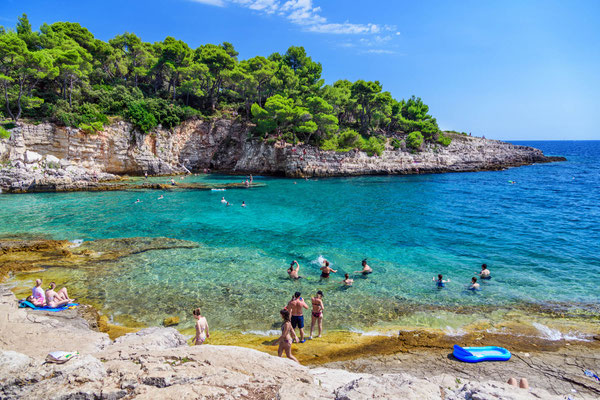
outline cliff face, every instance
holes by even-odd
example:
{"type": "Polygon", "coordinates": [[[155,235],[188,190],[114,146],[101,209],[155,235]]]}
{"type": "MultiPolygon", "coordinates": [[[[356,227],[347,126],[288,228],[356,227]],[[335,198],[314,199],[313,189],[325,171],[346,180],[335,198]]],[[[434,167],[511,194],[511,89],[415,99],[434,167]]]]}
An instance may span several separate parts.
{"type": "Polygon", "coordinates": [[[428,144],[421,152],[413,153],[404,149],[387,148],[381,156],[369,157],[366,153],[356,150],[345,153],[325,151],[309,146],[294,146],[282,143],[269,144],[249,137],[250,127],[238,122],[224,119],[211,122],[189,121],[172,130],[160,129],[145,135],[138,132],[128,123],[118,122],[106,127],[104,131],[90,135],[77,129],[60,127],[50,124],[31,125],[22,124],[12,130],[10,139],[0,140],[0,187],[9,187],[15,183],[60,181],[67,186],[70,182],[114,179],[123,174],[139,175],[145,172],[151,174],[171,174],[208,168],[226,172],[280,175],[292,177],[315,176],[338,176],[376,174],[402,174],[488,170],[558,160],[544,156],[540,150],[498,141],[454,134],[452,143],[447,147],[428,144]]]}

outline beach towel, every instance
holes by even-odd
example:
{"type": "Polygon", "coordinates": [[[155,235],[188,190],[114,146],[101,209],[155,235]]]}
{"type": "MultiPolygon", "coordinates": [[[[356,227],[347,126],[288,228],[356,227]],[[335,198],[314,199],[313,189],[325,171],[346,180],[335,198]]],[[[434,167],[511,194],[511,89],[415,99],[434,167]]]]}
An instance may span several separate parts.
{"type": "Polygon", "coordinates": [[[30,308],[34,310],[38,310],[56,312],[68,309],[74,308],[80,304],[77,303],[70,303],[66,305],[60,306],[62,307],[53,308],[45,306],[41,307],[36,306],[32,303],[28,301],[24,300],[23,300],[19,302],[19,308],[30,308]]]}

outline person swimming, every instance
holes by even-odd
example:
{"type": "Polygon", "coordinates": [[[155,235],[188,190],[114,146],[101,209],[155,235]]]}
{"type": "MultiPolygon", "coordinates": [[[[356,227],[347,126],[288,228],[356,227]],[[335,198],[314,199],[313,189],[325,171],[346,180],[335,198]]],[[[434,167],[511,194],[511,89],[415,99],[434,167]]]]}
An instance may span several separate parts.
{"type": "Polygon", "coordinates": [[[228,202],[226,202],[226,206],[230,206],[231,204],[228,202]]]}
{"type": "Polygon", "coordinates": [[[161,194],[158,199],[159,200],[164,198],[163,194],[162,196],[161,194]]]}
{"type": "Polygon", "coordinates": [[[142,200],[138,199],[133,203],[136,204],[141,203],[141,201],[142,200]]]}
{"type": "Polygon", "coordinates": [[[331,272],[336,273],[337,273],[337,270],[332,270],[334,269],[330,268],[330,265],[329,261],[325,260],[323,262],[323,266],[320,268],[321,272],[321,278],[329,278],[331,272]]]}
{"type": "Polygon", "coordinates": [[[301,278],[298,274],[300,268],[299,263],[295,260],[291,262],[290,266],[287,271],[290,278],[293,279],[299,279],[301,278]],[[296,268],[294,268],[294,265],[296,265],[296,268]]]}
{"type": "Polygon", "coordinates": [[[241,205],[241,207],[246,207],[246,204],[244,200],[241,205]]]}
{"type": "Polygon", "coordinates": [[[488,269],[486,264],[482,264],[481,268],[481,272],[475,274],[480,276],[481,279],[491,279],[491,275],[489,269],[488,269]]]}
{"type": "Polygon", "coordinates": [[[477,278],[475,277],[474,276],[471,280],[471,284],[468,289],[471,290],[478,290],[480,289],[480,285],[481,284],[477,283],[477,278]]]}
{"type": "Polygon", "coordinates": [[[226,199],[223,197],[222,196],[221,203],[224,203],[222,204],[228,203],[226,199]]]}
{"type": "Polygon", "coordinates": [[[367,275],[372,273],[373,271],[371,267],[367,264],[367,260],[365,258],[362,262],[362,270],[358,271],[354,271],[354,273],[362,273],[363,275],[367,275]]]}
{"type": "Polygon", "coordinates": [[[443,278],[442,274],[438,274],[438,279],[436,280],[435,276],[432,280],[436,282],[436,286],[439,288],[441,288],[445,287],[445,283],[449,283],[450,281],[450,279],[446,280],[443,280],[443,278]]]}
{"type": "Polygon", "coordinates": [[[354,282],[352,278],[351,280],[348,273],[345,274],[345,279],[342,281],[340,282],[346,286],[352,286],[353,282],[354,282]]]}
{"type": "Polygon", "coordinates": [[[172,178],[170,182],[172,186],[176,185],[176,183],[174,179],[172,178]]]}

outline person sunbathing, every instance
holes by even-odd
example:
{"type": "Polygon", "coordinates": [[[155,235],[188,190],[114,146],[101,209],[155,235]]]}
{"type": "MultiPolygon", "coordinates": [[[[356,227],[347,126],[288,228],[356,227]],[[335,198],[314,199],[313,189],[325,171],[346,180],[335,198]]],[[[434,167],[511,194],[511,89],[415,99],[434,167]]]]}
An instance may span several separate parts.
{"type": "Polygon", "coordinates": [[[74,301],[68,295],[67,289],[64,287],[57,292],[55,291],[56,285],[54,282],[50,282],[50,287],[45,293],[47,306],[51,308],[56,308],[65,305],[74,301]]]}
{"type": "Polygon", "coordinates": [[[32,290],[32,295],[27,298],[27,301],[29,301],[35,305],[36,306],[41,307],[46,305],[46,299],[44,291],[41,286],[42,284],[42,280],[40,279],[36,279],[36,284],[34,288],[32,290]],[[32,301],[28,299],[31,297],[32,301]]]}

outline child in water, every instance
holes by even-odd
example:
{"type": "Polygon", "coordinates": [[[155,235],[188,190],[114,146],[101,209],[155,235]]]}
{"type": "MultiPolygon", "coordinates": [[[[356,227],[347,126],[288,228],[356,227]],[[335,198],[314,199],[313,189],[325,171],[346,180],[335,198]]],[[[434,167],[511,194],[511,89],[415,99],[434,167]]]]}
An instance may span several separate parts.
{"type": "Polygon", "coordinates": [[[480,288],[479,282],[478,284],[477,282],[477,278],[475,277],[473,277],[471,281],[471,286],[470,284],[469,290],[479,290],[480,288]]]}
{"type": "Polygon", "coordinates": [[[345,274],[345,279],[342,281],[340,282],[342,283],[346,286],[352,286],[353,282],[353,279],[350,279],[348,273],[345,274]]]}
{"type": "Polygon", "coordinates": [[[438,279],[436,280],[435,276],[432,280],[436,282],[436,286],[439,288],[441,288],[445,287],[445,283],[449,283],[450,281],[450,279],[446,280],[443,280],[443,278],[442,274],[438,274],[438,279]]]}

